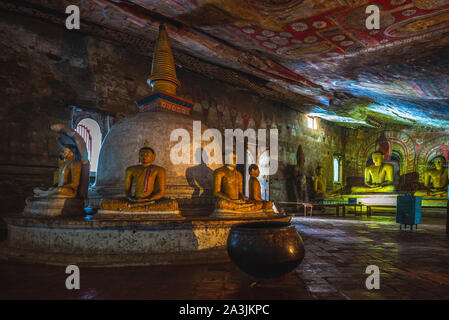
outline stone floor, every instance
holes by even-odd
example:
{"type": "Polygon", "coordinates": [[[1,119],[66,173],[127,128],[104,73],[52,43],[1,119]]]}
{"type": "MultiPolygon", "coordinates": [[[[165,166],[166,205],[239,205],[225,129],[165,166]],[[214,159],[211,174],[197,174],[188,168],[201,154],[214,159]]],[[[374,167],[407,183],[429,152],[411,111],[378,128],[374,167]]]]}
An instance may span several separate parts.
{"type": "Polygon", "coordinates": [[[259,281],[241,272],[232,263],[203,265],[108,268],[81,268],[81,289],[68,291],[65,287],[65,267],[27,264],[0,260],[0,299],[449,299],[449,238],[445,233],[445,219],[425,219],[417,231],[399,231],[393,216],[353,217],[344,218],[322,217],[296,217],[292,220],[302,236],[306,247],[306,258],[296,270],[278,279],[259,281]],[[368,276],[365,272],[367,265],[377,265],[380,270],[380,289],[367,290],[364,282],[368,276]]]}

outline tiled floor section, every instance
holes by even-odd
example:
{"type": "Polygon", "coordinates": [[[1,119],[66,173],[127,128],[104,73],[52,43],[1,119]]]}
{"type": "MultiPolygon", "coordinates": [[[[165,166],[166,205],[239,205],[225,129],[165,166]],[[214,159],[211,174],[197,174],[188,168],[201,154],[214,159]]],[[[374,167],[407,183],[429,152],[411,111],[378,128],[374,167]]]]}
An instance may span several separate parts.
{"type": "Polygon", "coordinates": [[[418,231],[399,231],[394,218],[390,217],[354,218],[339,219],[319,217],[293,219],[304,240],[306,248],[306,256],[302,264],[294,271],[278,279],[257,281],[253,278],[241,272],[232,263],[188,266],[168,266],[113,268],[81,268],[81,289],[69,291],[65,287],[65,267],[37,265],[0,261],[0,299],[161,299],[449,299],[449,237],[445,236],[444,220],[430,220],[421,225],[418,231]],[[368,265],[377,265],[381,272],[379,290],[366,290],[365,285],[365,270],[368,265]]]}
{"type": "Polygon", "coordinates": [[[296,271],[298,275],[306,283],[308,290],[314,298],[323,299],[449,299],[449,238],[445,233],[445,220],[428,219],[425,224],[420,225],[418,231],[399,231],[398,225],[394,223],[394,217],[388,216],[377,216],[369,219],[365,217],[356,220],[316,218],[295,218],[298,229],[303,236],[306,246],[306,256],[303,262],[296,271]],[[367,290],[364,285],[368,276],[365,272],[367,265],[375,265],[379,267],[380,273],[380,290],[367,290]]]}

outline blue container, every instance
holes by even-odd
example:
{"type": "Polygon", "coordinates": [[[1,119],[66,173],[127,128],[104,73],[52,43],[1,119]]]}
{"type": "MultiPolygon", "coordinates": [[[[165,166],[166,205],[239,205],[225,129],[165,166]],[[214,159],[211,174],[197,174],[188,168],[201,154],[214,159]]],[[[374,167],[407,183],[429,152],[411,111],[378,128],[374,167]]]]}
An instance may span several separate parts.
{"type": "Polygon", "coordinates": [[[401,230],[404,224],[406,229],[409,224],[412,231],[415,224],[417,229],[419,223],[421,223],[421,215],[422,201],[422,197],[415,197],[409,194],[406,195],[398,196],[397,199],[397,203],[396,222],[400,224],[400,228],[401,230]]]}

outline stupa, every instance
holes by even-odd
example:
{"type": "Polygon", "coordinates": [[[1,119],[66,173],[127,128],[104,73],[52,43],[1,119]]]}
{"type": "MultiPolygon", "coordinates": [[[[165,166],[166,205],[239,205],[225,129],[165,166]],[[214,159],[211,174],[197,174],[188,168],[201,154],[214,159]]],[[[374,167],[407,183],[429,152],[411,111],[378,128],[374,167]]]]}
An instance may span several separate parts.
{"type": "MultiPolygon", "coordinates": [[[[230,230],[233,225],[244,222],[269,221],[290,222],[290,216],[234,214],[226,217],[212,216],[215,206],[213,182],[215,169],[219,168],[221,164],[207,164],[204,160],[198,164],[194,162],[173,164],[170,155],[171,147],[179,142],[170,140],[172,132],[177,129],[183,129],[192,134],[194,127],[190,112],[194,103],[176,96],[176,89],[180,84],[176,75],[173,57],[165,28],[161,25],[153,59],[152,71],[148,81],[152,88],[152,94],[136,103],[140,109],[138,113],[129,116],[116,123],[106,137],[100,152],[96,184],[89,193],[90,203],[101,207],[97,214],[77,217],[37,217],[26,215],[12,216],[4,219],[8,225],[8,242],[0,247],[0,254],[12,258],[49,264],[105,265],[115,266],[200,263],[227,261],[226,242],[230,230]],[[146,198],[148,194],[157,196],[146,198]]],[[[219,143],[213,140],[197,144],[191,139],[189,145],[191,161],[207,145],[219,143]]],[[[200,131],[207,130],[203,124],[200,131]]]]}
{"type": "MultiPolygon", "coordinates": [[[[171,133],[177,129],[185,129],[193,136],[193,119],[189,116],[194,103],[188,100],[176,96],[176,90],[181,84],[176,75],[174,60],[165,27],[162,23],[154,52],[151,73],[147,83],[152,87],[152,94],[136,102],[140,112],[123,119],[115,124],[104,140],[100,153],[96,184],[89,193],[90,203],[94,206],[98,206],[99,198],[123,196],[124,174],[127,167],[136,164],[138,151],[146,141],[157,154],[154,164],[165,167],[167,173],[166,180],[166,197],[178,200],[181,212],[188,215],[195,214],[207,215],[209,210],[213,205],[212,185],[213,177],[213,171],[219,165],[194,164],[193,157],[201,151],[200,147],[193,144],[193,138],[190,142],[190,164],[181,163],[174,165],[170,158],[170,151],[179,141],[170,141],[171,133]]],[[[208,143],[218,143],[214,141],[200,144],[203,148],[208,143]]],[[[201,124],[201,133],[208,128],[201,124]]]]}

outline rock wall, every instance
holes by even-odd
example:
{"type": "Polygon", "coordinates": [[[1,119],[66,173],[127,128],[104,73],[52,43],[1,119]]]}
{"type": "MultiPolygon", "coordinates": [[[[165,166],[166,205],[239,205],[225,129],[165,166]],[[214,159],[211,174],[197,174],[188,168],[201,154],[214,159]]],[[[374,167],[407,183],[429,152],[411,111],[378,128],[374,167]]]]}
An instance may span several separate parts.
{"type": "MultiPolygon", "coordinates": [[[[32,195],[32,188],[51,184],[53,171],[57,168],[58,152],[54,134],[49,130],[50,125],[57,122],[72,125],[72,106],[99,114],[114,115],[116,120],[138,111],[134,102],[151,93],[146,81],[150,73],[152,47],[146,55],[142,55],[83,34],[31,18],[1,12],[0,17],[0,71],[0,94],[2,101],[0,117],[0,214],[19,212],[23,209],[25,197],[32,195]]],[[[184,71],[181,65],[176,67],[182,86],[178,91],[178,95],[196,102],[191,118],[203,121],[207,126],[223,130],[227,128],[279,128],[279,171],[270,178],[270,198],[276,200],[295,200],[290,188],[294,182],[291,173],[296,164],[297,146],[302,145],[305,157],[305,174],[310,177],[317,165],[325,166],[330,189],[332,176],[332,157],[334,153],[342,154],[344,150],[344,129],[324,121],[319,121],[317,130],[307,128],[307,116],[276,102],[264,100],[247,92],[196,74],[184,71]]]]}

